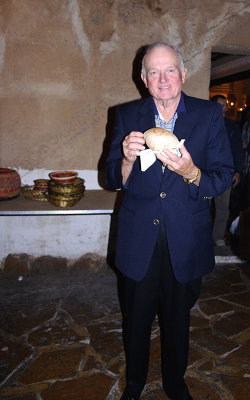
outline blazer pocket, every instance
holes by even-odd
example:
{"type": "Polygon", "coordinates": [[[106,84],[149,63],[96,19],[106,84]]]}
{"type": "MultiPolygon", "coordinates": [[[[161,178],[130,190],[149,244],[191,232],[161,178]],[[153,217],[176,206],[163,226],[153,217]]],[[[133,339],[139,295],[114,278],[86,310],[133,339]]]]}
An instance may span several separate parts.
{"type": "Polygon", "coordinates": [[[203,231],[208,229],[212,229],[211,222],[211,218],[210,211],[207,207],[206,209],[200,210],[197,212],[193,213],[192,218],[192,224],[194,229],[196,233],[199,232],[203,232],[203,231]]]}

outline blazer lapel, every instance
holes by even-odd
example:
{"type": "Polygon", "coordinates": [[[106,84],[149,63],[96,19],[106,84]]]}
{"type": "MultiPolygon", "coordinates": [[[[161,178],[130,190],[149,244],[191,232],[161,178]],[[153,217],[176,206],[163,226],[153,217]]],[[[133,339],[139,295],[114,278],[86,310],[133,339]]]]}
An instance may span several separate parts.
{"type": "Polygon", "coordinates": [[[175,125],[173,134],[174,133],[180,141],[182,139],[187,139],[192,132],[195,122],[195,118],[193,118],[193,113],[187,112],[181,112],[178,116],[175,125]]]}
{"type": "Polygon", "coordinates": [[[145,99],[139,111],[138,116],[138,124],[140,132],[144,132],[148,129],[155,127],[155,119],[154,114],[153,101],[151,97],[145,99]]]}

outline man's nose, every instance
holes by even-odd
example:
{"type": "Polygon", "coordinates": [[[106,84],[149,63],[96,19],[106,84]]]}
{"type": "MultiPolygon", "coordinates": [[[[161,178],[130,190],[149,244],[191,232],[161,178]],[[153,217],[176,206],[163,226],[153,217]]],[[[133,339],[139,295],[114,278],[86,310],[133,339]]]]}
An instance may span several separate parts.
{"type": "Polygon", "coordinates": [[[166,72],[160,72],[160,80],[161,82],[165,82],[168,78],[166,72]]]}

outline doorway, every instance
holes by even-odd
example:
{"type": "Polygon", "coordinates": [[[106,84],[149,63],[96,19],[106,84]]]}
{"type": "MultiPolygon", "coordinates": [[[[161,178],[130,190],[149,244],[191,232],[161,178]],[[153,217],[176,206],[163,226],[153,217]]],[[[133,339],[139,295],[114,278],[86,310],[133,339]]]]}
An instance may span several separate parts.
{"type": "Polygon", "coordinates": [[[228,99],[228,109],[227,116],[232,119],[238,121],[241,125],[244,121],[244,111],[248,105],[250,108],[250,56],[241,54],[233,54],[217,52],[211,52],[211,75],[209,93],[210,98],[217,94],[222,94],[228,99]]]}

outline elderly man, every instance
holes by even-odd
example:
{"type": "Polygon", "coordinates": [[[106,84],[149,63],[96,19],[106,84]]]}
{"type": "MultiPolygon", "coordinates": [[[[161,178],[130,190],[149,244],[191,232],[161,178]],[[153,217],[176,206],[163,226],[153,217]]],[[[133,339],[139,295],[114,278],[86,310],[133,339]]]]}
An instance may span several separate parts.
{"type": "Polygon", "coordinates": [[[141,77],[151,96],[145,99],[138,100],[117,107],[115,132],[106,166],[106,179],[110,190],[125,190],[125,195],[119,213],[119,221],[116,257],[116,264],[124,279],[124,297],[123,328],[126,359],[126,387],[120,400],[138,400],[146,382],[150,347],[151,326],[157,314],[161,330],[161,341],[162,345],[161,358],[163,388],[169,398],[175,400],[188,400],[192,399],[184,380],[188,359],[189,328],[190,312],[200,293],[201,277],[211,271],[214,265],[214,258],[209,205],[209,199],[223,192],[232,183],[233,167],[231,153],[220,106],[211,102],[186,96],[182,91],[187,71],[178,50],[164,43],[156,43],[148,47],[143,60],[141,77]],[[141,170],[139,153],[146,148],[143,132],[148,129],[159,125],[173,132],[179,139],[185,139],[185,144],[180,147],[181,158],[167,150],[157,154],[157,160],[145,171],[141,170]]]}

